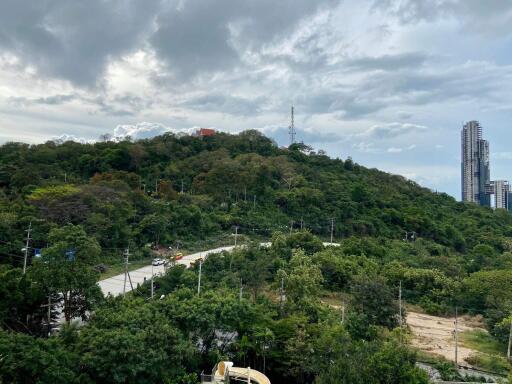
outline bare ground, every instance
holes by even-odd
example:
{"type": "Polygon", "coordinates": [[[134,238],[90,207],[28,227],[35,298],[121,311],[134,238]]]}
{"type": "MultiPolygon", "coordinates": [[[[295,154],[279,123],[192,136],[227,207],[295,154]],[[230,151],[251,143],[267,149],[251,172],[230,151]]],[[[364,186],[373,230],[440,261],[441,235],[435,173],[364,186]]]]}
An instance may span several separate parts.
{"type": "MultiPolygon", "coordinates": [[[[407,312],[407,324],[413,336],[411,341],[412,345],[425,352],[442,356],[451,361],[455,361],[455,345],[454,330],[455,318],[447,318],[417,313],[415,312],[407,312]]],[[[459,318],[458,325],[459,333],[478,329],[482,329],[474,319],[468,318],[459,318]]],[[[478,352],[472,349],[460,346],[459,341],[458,356],[458,364],[472,367],[465,360],[471,355],[478,352]]]]}

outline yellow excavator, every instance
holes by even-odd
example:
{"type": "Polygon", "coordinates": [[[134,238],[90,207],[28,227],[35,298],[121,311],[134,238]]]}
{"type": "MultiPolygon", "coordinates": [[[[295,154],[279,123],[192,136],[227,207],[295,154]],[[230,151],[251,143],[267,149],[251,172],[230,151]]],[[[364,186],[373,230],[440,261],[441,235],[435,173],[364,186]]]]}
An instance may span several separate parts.
{"type": "Polygon", "coordinates": [[[232,362],[220,361],[214,368],[211,375],[201,375],[201,383],[206,384],[224,384],[231,383],[232,381],[252,384],[271,384],[271,383],[267,376],[256,370],[250,368],[234,367],[232,362]]]}

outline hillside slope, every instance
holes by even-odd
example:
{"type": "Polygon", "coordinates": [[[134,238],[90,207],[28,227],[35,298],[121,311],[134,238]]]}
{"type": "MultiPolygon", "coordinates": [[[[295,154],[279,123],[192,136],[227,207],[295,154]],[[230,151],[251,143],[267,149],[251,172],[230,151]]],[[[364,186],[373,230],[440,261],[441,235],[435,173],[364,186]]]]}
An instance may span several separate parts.
{"type": "Polygon", "coordinates": [[[0,185],[3,191],[0,202],[3,244],[0,249],[4,261],[11,254],[17,254],[28,222],[33,221],[35,244],[44,248],[46,235],[51,225],[68,223],[81,224],[105,249],[124,248],[130,243],[137,247],[149,243],[168,244],[204,239],[232,231],[237,225],[241,234],[267,236],[276,230],[289,231],[291,224],[295,229],[303,226],[319,236],[329,237],[332,217],[335,224],[335,237],[363,236],[403,239],[407,230],[451,250],[464,253],[481,243],[487,244],[500,253],[507,247],[503,238],[512,236],[512,215],[458,202],[445,194],[434,193],[404,178],[357,165],[351,160],[332,159],[301,144],[288,149],[280,149],[269,139],[252,130],[237,135],[219,134],[213,137],[176,137],[170,134],[143,141],[104,142],[93,144],[72,143],[32,145],[9,143],[0,147],[0,185]]]}

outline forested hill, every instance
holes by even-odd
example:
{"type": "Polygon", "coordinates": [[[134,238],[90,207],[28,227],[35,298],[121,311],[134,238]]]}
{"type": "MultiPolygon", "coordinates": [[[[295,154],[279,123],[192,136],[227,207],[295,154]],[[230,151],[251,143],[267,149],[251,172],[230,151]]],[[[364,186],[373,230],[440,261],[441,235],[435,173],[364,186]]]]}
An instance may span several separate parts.
{"type": "Polygon", "coordinates": [[[81,144],[72,142],[35,145],[8,143],[0,148],[0,383],[164,383],[198,384],[200,372],[209,372],[221,358],[262,371],[276,384],[428,383],[427,374],[414,365],[418,359],[426,358],[439,369],[442,379],[452,382],[463,379],[451,363],[434,356],[419,355],[408,341],[412,336],[402,321],[410,307],[433,314],[480,314],[489,333],[465,336],[478,338],[481,354],[466,358],[467,364],[504,375],[510,368],[504,356],[510,329],[512,301],[512,214],[461,203],[444,194],[434,193],[403,178],[357,165],[351,160],[332,159],[299,143],[283,150],[254,130],[235,135],[223,134],[202,138],[165,135],[148,140],[81,144]],[[135,267],[148,264],[155,253],[180,244],[181,252],[211,248],[218,243],[234,243],[233,231],[244,236],[236,240],[249,246],[214,255],[188,268],[170,262],[164,275],[152,278],[125,295],[104,297],[97,283],[101,272],[126,285],[126,279],[115,275],[132,268],[131,274],[143,273],[135,267]],[[325,248],[321,241],[330,239],[332,223],[336,224],[332,235],[339,246],[325,248]],[[122,259],[125,248],[129,247],[131,267],[122,259]],[[261,247],[256,241],[271,239],[271,246],[261,247]],[[87,322],[80,324],[71,320],[78,318],[87,322]],[[21,268],[26,254],[27,269],[21,268]]]}
{"type": "Polygon", "coordinates": [[[416,232],[418,238],[427,240],[433,245],[444,247],[434,252],[464,254],[478,244],[488,244],[499,254],[507,248],[506,237],[512,236],[512,214],[456,202],[453,198],[445,194],[434,193],[405,178],[361,166],[350,160],[333,159],[302,144],[296,144],[288,149],[279,148],[271,140],[253,130],[234,135],[220,133],[212,137],[179,137],[169,134],[142,141],[102,142],[90,144],[48,142],[38,145],[7,143],[0,147],[1,227],[0,252],[3,262],[19,263],[19,253],[27,227],[31,221],[35,248],[47,246],[47,234],[52,227],[70,223],[82,225],[88,234],[95,237],[105,252],[132,245],[136,249],[148,243],[168,246],[178,241],[187,244],[206,239],[221,238],[239,226],[239,233],[267,238],[275,231],[286,231],[303,227],[324,238],[329,238],[332,217],[334,221],[334,238],[339,239],[353,236],[403,240],[406,232],[416,232]]]}

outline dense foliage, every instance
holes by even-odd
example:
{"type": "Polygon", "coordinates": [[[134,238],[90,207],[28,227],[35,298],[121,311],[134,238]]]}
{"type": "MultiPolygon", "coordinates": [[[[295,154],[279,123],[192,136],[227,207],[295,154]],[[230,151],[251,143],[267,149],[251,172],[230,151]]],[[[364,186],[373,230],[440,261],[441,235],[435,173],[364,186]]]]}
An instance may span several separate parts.
{"type": "Polygon", "coordinates": [[[414,367],[415,353],[399,342],[397,288],[401,282],[404,299],[431,313],[450,314],[457,305],[459,311],[484,315],[490,332],[505,343],[512,310],[511,278],[512,274],[512,214],[461,203],[444,194],[435,193],[399,176],[362,167],[350,160],[332,159],[300,143],[283,150],[254,130],[235,135],[223,134],[202,138],[165,135],[149,140],[80,144],[72,142],[32,145],[10,143],[0,146],[0,382],[197,383],[197,374],[224,358],[265,371],[275,383],[425,383],[425,375],[414,367]],[[96,283],[102,266],[121,264],[123,251],[129,247],[133,258],[151,257],[154,250],[179,246],[188,250],[206,247],[206,243],[232,242],[234,229],[247,239],[272,241],[269,248],[254,245],[232,253],[210,256],[203,264],[204,281],[200,296],[196,292],[198,268],[173,267],[156,283],[158,300],[148,300],[149,288],[146,284],[126,298],[103,298],[96,283]],[[66,323],[57,337],[45,338],[59,317],[66,323]],[[22,273],[26,230],[31,227],[26,273],[22,273]],[[332,222],[336,247],[324,247],[321,241],[330,239],[332,222]],[[88,321],[78,331],[72,317],[88,321]]]}

